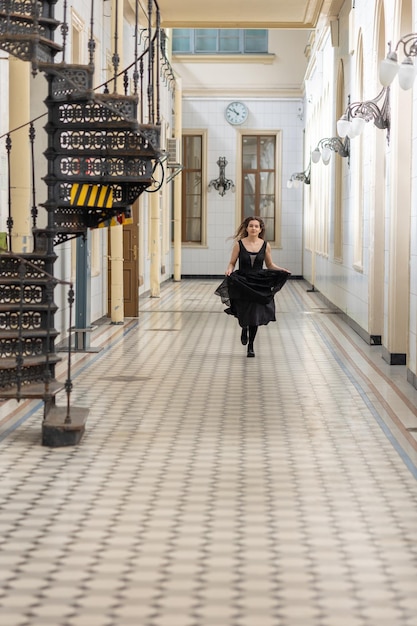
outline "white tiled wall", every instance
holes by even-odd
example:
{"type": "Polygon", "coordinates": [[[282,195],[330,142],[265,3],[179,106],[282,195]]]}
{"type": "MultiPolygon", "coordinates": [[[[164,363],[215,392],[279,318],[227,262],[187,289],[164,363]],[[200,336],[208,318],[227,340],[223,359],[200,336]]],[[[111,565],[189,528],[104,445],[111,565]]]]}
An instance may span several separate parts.
{"type": "MultiPolygon", "coordinates": [[[[281,219],[282,247],[273,249],[273,259],[276,264],[286,267],[295,275],[302,275],[302,186],[298,189],[287,189],[286,183],[291,174],[306,169],[303,160],[303,138],[302,101],[294,99],[265,99],[243,98],[249,108],[249,115],[247,121],[237,129],[226,122],[224,112],[227,104],[234,99],[233,94],[228,98],[220,97],[211,99],[187,97],[183,99],[183,130],[194,129],[207,130],[207,182],[218,176],[217,160],[221,155],[227,158],[226,177],[235,181],[237,177],[236,158],[239,148],[240,131],[269,130],[278,130],[282,132],[281,195],[282,200],[281,219]]],[[[237,193],[228,192],[222,197],[215,190],[207,192],[207,246],[183,247],[182,262],[182,275],[222,275],[227,265],[233,241],[227,238],[232,236],[238,225],[237,193]]]]}

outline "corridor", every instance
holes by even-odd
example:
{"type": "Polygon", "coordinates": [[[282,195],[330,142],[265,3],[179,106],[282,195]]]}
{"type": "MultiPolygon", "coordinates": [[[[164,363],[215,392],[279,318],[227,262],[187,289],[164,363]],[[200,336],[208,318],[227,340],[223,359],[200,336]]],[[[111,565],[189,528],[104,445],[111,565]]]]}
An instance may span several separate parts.
{"type": "MultiPolygon", "coordinates": [[[[0,623],[4,626],[417,626],[417,392],[406,380],[406,367],[386,365],[379,347],[368,345],[302,281],[290,280],[276,297],[277,322],[260,328],[255,343],[256,358],[247,359],[236,321],[223,313],[223,304],[213,293],[220,280],[186,280],[163,285],[160,298],[141,298],[139,319],[127,319],[124,325],[98,324],[91,341],[99,351],[74,355],[72,405],[90,408],[86,432],[78,447],[51,449],[40,446],[42,407],[29,402],[0,404],[0,623]]],[[[65,354],[57,374],[65,380],[65,354]]]]}

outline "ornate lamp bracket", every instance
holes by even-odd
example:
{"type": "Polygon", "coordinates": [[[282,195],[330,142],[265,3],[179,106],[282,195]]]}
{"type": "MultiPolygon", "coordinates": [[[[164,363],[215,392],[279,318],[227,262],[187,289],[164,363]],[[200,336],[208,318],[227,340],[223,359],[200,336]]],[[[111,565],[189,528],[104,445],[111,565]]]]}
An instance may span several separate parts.
{"type": "Polygon", "coordinates": [[[217,179],[214,179],[209,182],[208,189],[210,192],[213,187],[223,197],[227,191],[231,190],[232,192],[235,191],[235,186],[232,180],[226,178],[225,171],[226,166],[228,162],[225,157],[219,157],[217,164],[219,168],[219,175],[217,179]]]}
{"type": "Polygon", "coordinates": [[[331,152],[334,152],[343,158],[348,158],[348,162],[349,164],[350,150],[350,142],[349,137],[345,137],[343,143],[339,137],[332,137],[330,138],[322,138],[318,143],[311,156],[313,163],[317,163],[321,158],[326,165],[330,162],[331,152]]]}
{"type": "Polygon", "coordinates": [[[311,163],[311,157],[308,167],[302,172],[296,172],[292,174],[290,178],[287,182],[287,187],[290,188],[294,187],[297,188],[300,183],[310,185],[311,163]]]}
{"type": "Polygon", "coordinates": [[[361,133],[366,122],[372,121],[376,127],[382,130],[387,129],[387,141],[389,145],[391,120],[390,113],[390,87],[383,87],[380,93],[373,99],[361,102],[349,103],[344,114],[337,123],[338,134],[342,137],[348,136],[350,139],[361,133]],[[382,105],[377,105],[382,99],[382,105]]]}

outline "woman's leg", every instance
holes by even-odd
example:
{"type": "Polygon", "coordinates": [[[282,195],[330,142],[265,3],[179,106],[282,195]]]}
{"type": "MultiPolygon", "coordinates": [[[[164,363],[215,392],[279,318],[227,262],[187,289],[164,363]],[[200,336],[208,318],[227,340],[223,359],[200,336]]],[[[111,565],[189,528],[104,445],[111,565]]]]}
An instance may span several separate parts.
{"type": "Polygon", "coordinates": [[[248,349],[247,356],[249,357],[253,357],[255,356],[254,349],[254,341],[257,333],[258,327],[259,326],[249,326],[249,336],[248,349]]]}
{"type": "Polygon", "coordinates": [[[241,336],[241,341],[242,345],[246,345],[248,342],[248,327],[244,326],[246,327],[242,327],[241,336]]]}

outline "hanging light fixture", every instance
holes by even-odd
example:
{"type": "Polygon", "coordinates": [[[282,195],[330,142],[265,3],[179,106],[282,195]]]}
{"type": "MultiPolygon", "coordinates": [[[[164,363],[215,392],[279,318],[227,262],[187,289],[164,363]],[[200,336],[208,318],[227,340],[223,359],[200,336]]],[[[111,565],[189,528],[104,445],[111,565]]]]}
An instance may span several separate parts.
{"type": "Polygon", "coordinates": [[[339,136],[343,138],[347,136],[351,139],[360,134],[362,131],[366,122],[364,118],[360,116],[354,117],[350,120],[350,116],[345,113],[337,122],[337,131],[339,136]]]}
{"type": "Polygon", "coordinates": [[[347,136],[343,142],[337,137],[330,138],[324,138],[319,141],[316,147],[312,152],[311,157],[313,163],[318,163],[321,159],[326,166],[329,163],[331,158],[332,152],[335,152],[344,158],[350,156],[350,142],[347,136]]]}
{"type": "Polygon", "coordinates": [[[374,99],[366,101],[350,103],[342,116],[337,123],[337,131],[340,137],[348,137],[351,139],[360,134],[364,128],[366,123],[372,120],[377,128],[387,130],[387,140],[389,144],[390,122],[390,87],[384,87],[378,95],[374,99]],[[383,99],[381,108],[377,105],[381,99],[383,99]]]}
{"type": "Polygon", "coordinates": [[[397,75],[401,88],[407,90],[412,87],[416,76],[416,68],[412,57],[417,57],[417,33],[411,33],[402,37],[398,42],[393,52],[391,50],[391,43],[388,44],[388,53],[386,58],[380,63],[379,74],[380,81],[383,86],[388,87],[397,75]],[[402,46],[405,57],[401,64],[398,63],[398,55],[397,51],[400,46],[402,46]]]}
{"type": "Polygon", "coordinates": [[[217,164],[219,168],[219,174],[218,178],[210,181],[208,187],[208,192],[213,188],[218,191],[221,196],[224,196],[226,192],[230,190],[233,192],[235,191],[235,186],[232,180],[226,178],[225,171],[226,166],[228,162],[225,157],[219,157],[217,164]]]}
{"type": "Polygon", "coordinates": [[[301,183],[310,185],[311,160],[311,158],[308,167],[302,172],[297,172],[292,174],[290,178],[287,182],[287,188],[298,188],[301,183]]]}

